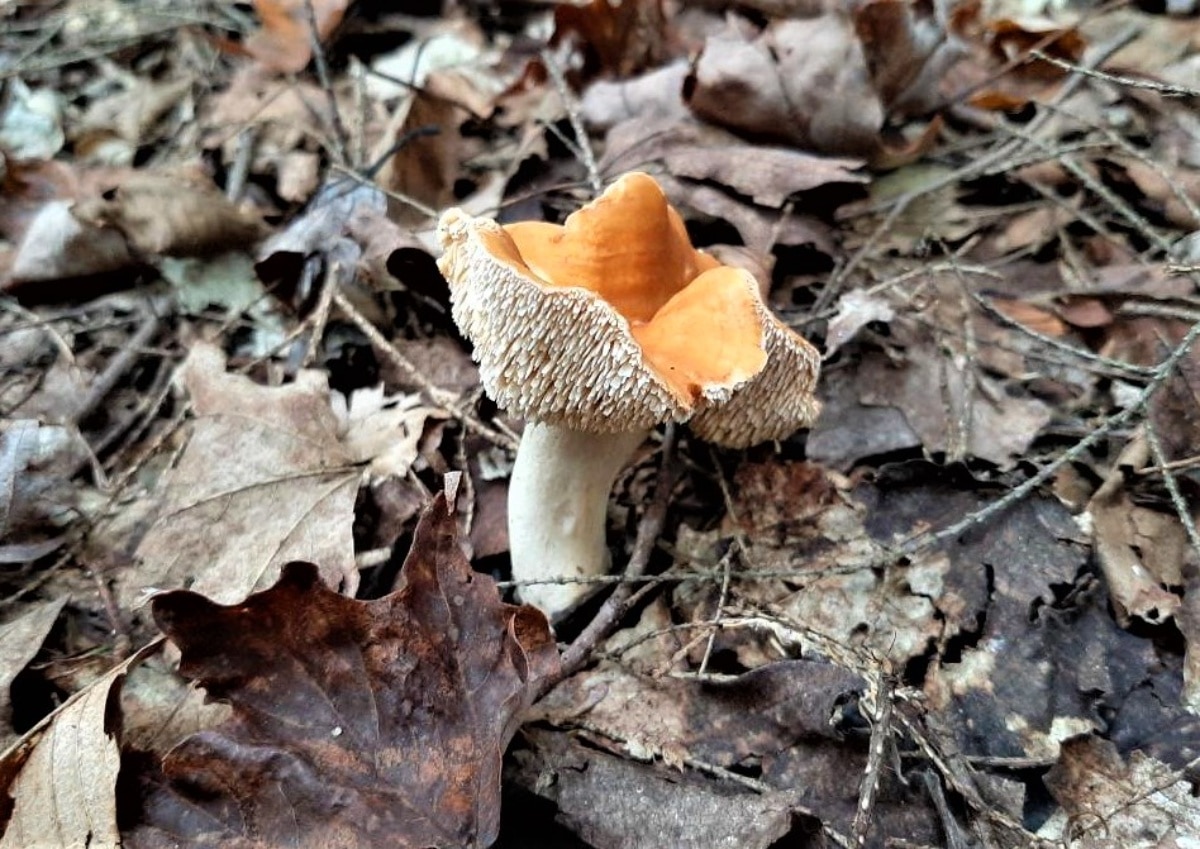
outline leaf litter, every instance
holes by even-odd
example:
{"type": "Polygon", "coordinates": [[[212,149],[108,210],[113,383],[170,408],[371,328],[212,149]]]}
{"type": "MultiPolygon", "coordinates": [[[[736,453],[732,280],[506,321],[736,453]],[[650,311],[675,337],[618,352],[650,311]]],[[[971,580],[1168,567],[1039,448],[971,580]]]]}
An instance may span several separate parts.
{"type": "Polygon", "coordinates": [[[334,0],[203,7],[185,28],[160,0],[111,7],[68,0],[5,10],[0,115],[0,499],[7,752],[0,756],[2,845],[479,845],[526,845],[550,816],[576,846],[985,845],[1153,846],[1193,841],[1200,677],[1196,293],[1198,25],[1193,11],[1007,3],[825,2],[425,3],[400,13],[334,0]],[[701,248],[754,274],[774,311],[825,351],[821,418],[810,433],[743,452],[714,452],[686,440],[663,457],[648,448],[618,482],[607,529],[618,569],[631,557],[646,572],[619,585],[635,603],[586,609],[559,626],[563,661],[537,612],[504,604],[486,574],[507,578],[506,488],[518,429],[484,397],[434,263],[436,215],[450,204],[509,220],[558,220],[633,168],[655,174],[701,248]],[[153,657],[151,614],[175,647],[153,657]],[[676,480],[663,494],[650,483],[660,462],[676,480]],[[634,541],[665,510],[656,546],[634,541]],[[437,494],[460,471],[455,510],[437,494]]]}

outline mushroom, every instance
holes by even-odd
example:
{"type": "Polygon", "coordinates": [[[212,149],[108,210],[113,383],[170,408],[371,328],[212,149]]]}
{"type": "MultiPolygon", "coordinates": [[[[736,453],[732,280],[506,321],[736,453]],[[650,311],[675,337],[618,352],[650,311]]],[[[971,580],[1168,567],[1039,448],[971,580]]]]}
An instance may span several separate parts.
{"type": "MultiPolygon", "coordinates": [[[[755,278],[742,269],[726,266],[692,247],[682,220],[652,177],[635,171],[620,178],[601,196],[569,216],[563,226],[533,221],[506,225],[450,208],[440,219],[439,238],[444,252],[438,264],[450,284],[453,319],[472,344],[484,387],[500,407],[527,420],[510,481],[508,522],[513,578],[518,581],[548,577],[587,578],[605,574],[611,564],[606,539],[607,500],[617,475],[655,426],[668,421],[688,422],[695,435],[725,446],[742,447],[784,437],[813,421],[820,408],[813,394],[819,366],[818,351],[778,320],[763,304],[755,278]]],[[[521,586],[518,597],[558,619],[594,590],[594,584],[566,583],[521,586]]]]}

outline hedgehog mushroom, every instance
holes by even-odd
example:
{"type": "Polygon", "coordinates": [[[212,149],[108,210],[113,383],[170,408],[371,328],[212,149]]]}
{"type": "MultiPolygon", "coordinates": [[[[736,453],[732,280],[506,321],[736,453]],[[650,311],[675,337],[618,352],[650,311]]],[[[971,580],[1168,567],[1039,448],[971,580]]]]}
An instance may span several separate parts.
{"type": "MultiPolygon", "coordinates": [[[[786,436],[811,423],[820,408],[813,395],[820,358],[812,346],[776,319],[762,302],[756,280],[744,270],[726,266],[692,247],[682,220],[651,176],[635,172],[623,176],[597,199],[570,215],[563,226],[533,221],[504,226],[451,208],[440,218],[439,237],[444,253],[438,264],[450,284],[453,319],[473,344],[484,388],[500,407],[527,420],[510,482],[508,526],[514,579],[583,578],[605,574],[611,564],[605,536],[608,497],[617,475],[654,426],[667,421],[689,422],[696,435],[726,446],[741,447],[786,436]]],[[[519,591],[520,598],[558,619],[594,590],[595,584],[529,584],[519,591]]]]}

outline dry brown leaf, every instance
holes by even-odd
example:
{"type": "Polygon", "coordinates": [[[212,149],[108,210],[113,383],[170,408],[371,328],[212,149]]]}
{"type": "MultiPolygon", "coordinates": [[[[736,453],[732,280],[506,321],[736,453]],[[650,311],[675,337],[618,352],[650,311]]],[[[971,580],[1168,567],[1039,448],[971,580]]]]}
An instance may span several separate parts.
{"type": "Polygon", "coordinates": [[[47,201],[74,198],[79,190],[79,178],[75,170],[62,161],[33,161],[17,162],[0,155],[0,198],[4,199],[0,206],[0,234],[13,243],[20,241],[33,218],[47,201]]]}
{"type": "Polygon", "coordinates": [[[146,655],[140,652],[70,699],[0,758],[0,793],[12,799],[12,807],[0,841],[0,849],[28,849],[32,847],[119,847],[116,806],[116,781],[121,764],[114,708],[125,674],[146,655]]]}
{"type": "Polygon", "coordinates": [[[1063,809],[1039,832],[1053,840],[1061,839],[1080,849],[1130,849],[1134,847],[1183,847],[1191,844],[1200,832],[1200,810],[1195,801],[1193,784],[1184,774],[1140,752],[1133,752],[1126,762],[1111,742],[1090,735],[1065,743],[1061,759],[1045,778],[1046,785],[1063,809]]]}
{"type": "Polygon", "coordinates": [[[226,372],[223,353],[206,343],[194,347],[181,372],[196,416],[189,441],[178,462],[159,482],[162,502],[156,520],[138,548],[139,567],[122,571],[117,580],[122,604],[133,607],[143,589],[190,586],[220,601],[233,601],[274,582],[282,565],[301,556],[321,563],[323,579],[333,586],[343,584],[351,594],[357,585],[352,536],[353,510],[360,474],[341,440],[324,372],[301,371],[293,384],[276,387],[259,386],[246,377],[226,372]]]}
{"type": "MultiPolygon", "coordinates": [[[[825,652],[826,646],[812,637],[818,633],[833,642],[856,646],[902,665],[958,631],[965,624],[942,608],[953,595],[948,586],[951,561],[940,554],[919,558],[904,569],[875,570],[870,565],[880,557],[882,545],[894,542],[868,531],[871,509],[851,492],[849,481],[812,463],[745,464],[736,476],[732,513],[723,528],[708,532],[682,532],[675,545],[689,558],[711,568],[731,534],[745,543],[740,559],[748,569],[788,573],[788,580],[735,581],[730,590],[731,604],[746,609],[771,609],[778,622],[801,623],[803,627],[770,627],[755,632],[742,629],[716,632],[714,650],[734,651],[746,666],[764,654],[763,643],[802,646],[804,651],[825,652]]],[[[712,615],[715,587],[676,590],[675,604],[688,618],[705,619],[712,615]]]]}
{"type": "MultiPolygon", "coordinates": [[[[235,71],[227,87],[204,100],[200,116],[203,132],[201,144],[208,149],[219,148],[225,162],[235,162],[239,154],[239,139],[245,131],[253,131],[256,141],[253,158],[249,165],[252,174],[273,174],[283,183],[286,169],[304,168],[302,164],[284,162],[289,158],[316,155],[321,127],[314,127],[314,114],[321,115],[330,102],[318,85],[299,79],[280,79],[265,75],[255,66],[247,64],[235,71]]],[[[338,97],[338,109],[351,108],[338,97]]],[[[298,202],[308,199],[309,195],[293,198],[298,202]]]]}
{"type": "Polygon", "coordinates": [[[1163,584],[1169,582],[1180,586],[1181,563],[1186,546],[1182,528],[1177,522],[1157,523],[1151,530],[1154,536],[1143,535],[1150,517],[1136,517],[1144,509],[1135,507],[1125,486],[1125,469],[1140,469],[1147,464],[1150,456],[1144,436],[1139,436],[1128,444],[1117,459],[1112,472],[1092,497],[1087,507],[1093,530],[1095,551],[1106,580],[1118,620],[1124,627],[1133,617],[1152,624],[1161,624],[1171,619],[1178,611],[1182,602],[1178,595],[1165,589],[1163,584]],[[1155,566],[1166,566],[1167,574],[1159,574],[1155,566]]]}
{"type": "Polygon", "coordinates": [[[261,28],[246,38],[244,50],[269,69],[285,74],[298,73],[306,67],[312,56],[312,38],[324,42],[342,20],[349,0],[253,0],[261,22],[261,28]],[[317,33],[312,32],[308,11],[310,4],[317,33]]]}
{"type": "Polygon", "coordinates": [[[444,412],[424,404],[419,394],[385,396],[383,385],[357,390],[350,397],[347,403],[345,430],[342,440],[353,462],[366,465],[372,477],[406,477],[418,455],[419,444],[427,419],[447,417],[444,412]]]}
{"type": "Polygon", "coordinates": [[[29,223],[13,259],[4,288],[24,284],[97,275],[130,267],[135,263],[125,240],[121,234],[80,219],[71,201],[57,200],[44,204],[29,223]]]}
{"type": "Polygon", "coordinates": [[[220,845],[326,847],[487,847],[499,832],[501,756],[543,680],[558,667],[557,649],[545,618],[537,609],[502,604],[492,580],[473,572],[458,547],[455,516],[440,494],[420,522],[401,574],[401,590],[368,602],[348,599],[323,587],[312,564],[290,563],[276,585],[226,608],[187,590],[160,595],[152,602],[157,623],[181,649],[181,672],[204,687],[211,698],[229,702],[234,712],[227,724],[185,739],[163,761],[165,784],[153,775],[142,777],[147,795],[138,826],[124,836],[132,847],[220,845]]]}
{"type": "MultiPolygon", "coordinates": [[[[772,663],[740,675],[702,682],[653,675],[639,676],[608,664],[570,678],[539,703],[553,724],[569,728],[578,722],[589,749],[612,752],[625,758],[623,767],[605,755],[577,753],[564,761],[561,744],[533,735],[534,751],[518,753],[517,780],[531,790],[556,801],[568,822],[592,845],[617,849],[648,849],[661,846],[769,845],[788,829],[777,814],[798,804],[841,832],[848,832],[858,807],[857,782],[845,778],[859,773],[866,755],[845,737],[846,729],[837,719],[866,690],[866,682],[853,672],[827,662],[792,660],[772,663]],[[721,837],[733,824],[745,821],[747,801],[732,791],[716,795],[714,786],[682,767],[690,760],[734,770],[750,768],[760,772],[762,781],[784,792],[765,794],[759,813],[767,818],[744,835],[721,837]],[[674,790],[660,785],[661,777],[675,773],[674,790]],[[602,782],[586,775],[593,768],[607,779],[602,782]]],[[[883,781],[873,814],[874,833],[868,846],[885,847],[889,836],[911,838],[933,834],[932,809],[891,776],[883,781]]]]}
{"type": "Polygon", "coordinates": [[[11,685],[16,677],[37,654],[68,599],[64,596],[58,599],[29,605],[20,616],[0,627],[0,751],[6,750],[12,741],[11,710],[11,685]]]}
{"type": "Polygon", "coordinates": [[[682,59],[628,79],[620,80],[598,79],[583,92],[579,108],[582,118],[590,128],[603,131],[630,119],[646,120],[647,116],[673,123],[686,122],[691,116],[683,97],[684,83],[689,73],[689,64],[682,59]]]}
{"type": "Polygon", "coordinates": [[[187,78],[158,81],[137,77],[128,81],[128,87],[117,93],[92,102],[76,126],[72,127],[72,136],[76,154],[79,158],[110,164],[131,165],[139,146],[149,141],[148,134],[165,114],[180,107],[185,94],[189,92],[195,82],[187,78]]]}
{"type": "Polygon", "coordinates": [[[43,425],[28,419],[14,419],[0,425],[0,541],[0,563],[28,563],[52,551],[65,541],[59,536],[71,519],[76,518],[81,489],[70,480],[87,461],[88,451],[75,428],[55,425],[43,425]]]}
{"type": "Polygon", "coordinates": [[[756,206],[712,186],[684,181],[664,176],[659,178],[660,184],[674,206],[689,217],[711,218],[728,222],[738,231],[746,246],[760,254],[770,254],[774,245],[812,245],[823,252],[832,254],[836,250],[830,226],[813,216],[787,213],[756,206]]]}
{"type": "MultiPolygon", "coordinates": [[[[452,72],[436,72],[430,76],[426,87],[409,100],[405,120],[397,135],[402,136],[431,126],[439,128],[437,135],[412,137],[392,156],[380,171],[378,184],[415,200],[429,208],[438,210],[453,204],[460,199],[455,193],[456,183],[463,175],[465,163],[486,149],[480,139],[466,137],[460,129],[473,116],[443,91],[456,81],[452,72]]],[[[403,204],[397,212],[397,220],[405,224],[422,224],[428,221],[425,213],[403,204]]]]}
{"type": "Polygon", "coordinates": [[[698,774],[682,774],[672,766],[641,763],[598,751],[592,739],[582,743],[575,737],[535,729],[526,736],[530,749],[516,753],[515,782],[555,804],[558,818],[593,849],[711,849],[717,847],[759,849],[790,844],[800,834],[812,834],[820,825],[794,811],[799,793],[793,790],[760,793],[737,790],[698,774]]]}
{"type": "Polygon", "coordinates": [[[266,227],[258,217],[243,211],[233,204],[208,180],[192,174],[144,171],[137,172],[119,184],[108,197],[91,199],[78,203],[73,213],[81,220],[95,226],[113,228],[124,236],[129,245],[146,258],[160,255],[183,256],[200,255],[246,248],[265,235],[266,227]]]}
{"type": "MultiPolygon", "coordinates": [[[[925,450],[946,453],[952,460],[972,456],[990,461],[1002,468],[1010,468],[1025,457],[1031,445],[1051,419],[1050,407],[1037,398],[1011,396],[992,378],[984,374],[973,374],[973,384],[967,381],[966,370],[976,368],[970,362],[960,364],[937,353],[938,342],[923,328],[892,322],[893,338],[905,339],[905,362],[895,365],[885,355],[873,353],[863,359],[855,376],[860,401],[867,406],[891,406],[900,410],[925,450]]],[[[836,420],[823,425],[817,427],[837,427],[836,420]]]]}
{"type": "Polygon", "coordinates": [[[888,141],[881,135],[885,120],[927,110],[937,101],[936,85],[940,75],[964,54],[957,40],[946,33],[941,23],[910,4],[888,0],[871,0],[848,12],[839,8],[810,19],[774,21],[752,39],[735,26],[708,40],[685,90],[690,108],[705,119],[741,132],[835,155],[859,156],[893,165],[914,159],[935,140],[928,132],[914,144],[888,141]]]}
{"type": "Polygon", "coordinates": [[[702,144],[679,144],[664,151],[663,161],[672,175],[699,180],[710,180],[730,188],[763,206],[778,208],[791,196],[821,186],[837,183],[866,183],[868,177],[855,171],[862,163],[858,160],[821,157],[784,148],[741,144],[716,145],[702,144]]]}
{"type": "Polygon", "coordinates": [[[1000,313],[1042,335],[1053,337],[1061,337],[1066,334],[1067,329],[1063,321],[1052,313],[1046,310],[1023,301],[1004,298],[992,298],[991,305],[1000,313]]]}
{"type": "Polygon", "coordinates": [[[662,0],[635,0],[615,4],[605,0],[584,0],[584,2],[560,4],[555,7],[555,28],[552,45],[574,38],[584,47],[584,73],[588,75],[599,72],[625,77],[644,69],[660,64],[666,54],[666,12],[662,0]]]}
{"type": "Polygon", "coordinates": [[[854,290],[842,296],[838,303],[836,315],[830,320],[826,336],[826,357],[830,356],[851,339],[865,326],[872,322],[887,323],[894,318],[895,312],[890,303],[880,295],[861,290],[854,290]]]}
{"type": "Polygon", "coordinates": [[[1128,176],[1151,203],[1152,207],[1178,228],[1187,231],[1200,229],[1200,219],[1193,212],[1200,204],[1200,172],[1182,167],[1166,168],[1135,160],[1126,160],[1121,163],[1128,176]]]}

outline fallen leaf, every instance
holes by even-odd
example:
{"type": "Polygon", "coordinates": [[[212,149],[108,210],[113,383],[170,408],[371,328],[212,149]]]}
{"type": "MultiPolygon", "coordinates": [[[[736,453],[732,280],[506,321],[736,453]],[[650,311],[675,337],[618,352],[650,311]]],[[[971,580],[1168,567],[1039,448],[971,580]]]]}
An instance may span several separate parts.
{"type": "Polygon", "coordinates": [[[93,101],[79,120],[71,129],[76,155],[83,159],[117,165],[132,165],[138,148],[151,140],[148,136],[157,123],[169,112],[182,106],[186,95],[194,84],[191,79],[183,78],[161,81],[134,78],[119,92],[93,101]]]}
{"type": "Polygon", "coordinates": [[[248,247],[265,235],[266,227],[257,216],[245,212],[231,202],[208,180],[189,173],[138,171],[112,189],[111,197],[91,198],[76,205],[74,213],[79,220],[95,226],[114,228],[143,258],[161,255],[190,256],[224,252],[248,247]]]}
{"type": "Polygon", "coordinates": [[[3,101],[0,101],[0,149],[4,150],[6,156],[16,160],[51,160],[62,148],[66,140],[62,129],[64,100],[58,93],[49,88],[30,89],[18,76],[5,89],[3,101]]]}
{"type": "Polygon", "coordinates": [[[244,45],[245,51],[269,69],[285,74],[300,73],[308,64],[312,55],[312,38],[323,43],[342,21],[348,0],[254,0],[254,7],[260,18],[262,28],[250,34],[244,45]],[[309,8],[316,28],[315,34],[310,25],[309,8]]]}
{"type": "Polygon", "coordinates": [[[993,298],[991,304],[994,308],[1008,318],[1044,336],[1061,337],[1066,335],[1067,329],[1063,321],[1053,313],[1028,303],[1014,299],[1000,298],[993,298]]]}
{"type": "Polygon", "coordinates": [[[227,373],[221,351],[203,343],[194,347],[181,372],[196,416],[189,442],[178,462],[159,482],[163,500],[155,521],[138,548],[139,565],[118,574],[119,595],[123,604],[132,607],[143,590],[191,586],[219,601],[234,601],[255,589],[273,583],[281,566],[299,556],[321,562],[322,576],[332,587],[344,583],[350,594],[357,585],[352,536],[353,511],[360,475],[346,447],[341,443],[324,373],[301,370],[293,384],[277,387],[259,386],[245,376],[227,373]]]}
{"type": "MultiPolygon", "coordinates": [[[[355,295],[361,289],[371,293],[396,289],[402,282],[418,289],[432,278],[441,279],[433,259],[413,235],[387,216],[387,196],[375,186],[338,178],[322,186],[303,214],[295,218],[289,226],[264,242],[258,253],[255,270],[264,282],[295,284],[307,259],[314,256],[324,256],[330,265],[337,264],[344,290],[367,315],[378,313],[377,304],[355,295]]],[[[310,297],[310,291],[297,291],[298,300],[310,297]]]]}
{"type": "Polygon", "coordinates": [[[887,323],[895,316],[895,312],[886,299],[879,295],[856,289],[842,296],[838,303],[836,315],[830,320],[826,336],[826,357],[830,356],[868,324],[875,322],[887,323]]]}
{"type": "Polygon", "coordinates": [[[312,564],[290,563],[276,585],[225,608],[194,592],[177,591],[154,598],[155,621],[181,649],[181,672],[233,707],[232,718],[219,728],[184,739],[163,761],[164,785],[149,776],[141,823],[124,835],[129,847],[204,845],[376,847],[487,847],[498,835],[501,757],[544,677],[558,667],[557,651],[545,617],[535,609],[502,604],[492,580],[473,572],[459,550],[455,519],[444,495],[439,495],[421,521],[401,573],[402,589],[383,598],[367,602],[348,599],[323,587],[312,564]]]}
{"type": "Polygon", "coordinates": [[[71,480],[87,460],[87,450],[76,429],[57,425],[44,425],[29,419],[16,419],[0,424],[0,540],[0,563],[23,563],[35,560],[62,544],[61,532],[77,513],[80,490],[71,480]]]}
{"type": "Polygon", "coordinates": [[[14,161],[0,156],[0,195],[5,202],[0,205],[0,234],[14,244],[20,242],[32,219],[45,204],[53,200],[67,200],[75,197],[79,191],[80,178],[74,169],[63,162],[54,160],[14,161]]]}
{"type": "Polygon", "coordinates": [[[579,107],[581,116],[589,128],[604,131],[629,119],[644,120],[649,116],[675,124],[687,121],[691,116],[683,97],[683,87],[689,72],[687,61],[679,60],[628,79],[618,80],[598,79],[584,90],[579,107]]]}
{"type": "Polygon", "coordinates": [[[796,813],[798,791],[776,791],[763,794],[733,788],[694,772],[681,775],[676,769],[633,761],[607,754],[566,735],[534,730],[526,736],[531,749],[517,752],[512,780],[557,805],[557,819],[594,849],[656,849],[667,846],[679,849],[711,849],[719,846],[758,849],[789,844],[788,836],[817,830],[819,824],[796,813]]]}
{"type": "Polygon", "coordinates": [[[961,369],[954,361],[934,355],[935,341],[925,334],[922,341],[909,348],[905,363],[899,367],[892,366],[880,355],[863,360],[857,375],[862,403],[872,406],[892,406],[900,409],[924,448],[929,451],[945,452],[953,461],[973,456],[992,462],[1001,468],[1010,468],[1025,457],[1031,445],[1051,419],[1050,408],[1038,398],[1011,396],[991,378],[982,374],[974,375],[974,389],[967,383],[965,370],[974,367],[968,363],[961,369]]]}
{"type": "Polygon", "coordinates": [[[658,65],[665,56],[666,11],[662,0],[637,0],[614,4],[606,0],[584,0],[584,2],[556,5],[554,16],[555,30],[550,43],[557,44],[575,38],[584,48],[583,70],[586,75],[607,71],[620,77],[628,76],[647,67],[658,65]]]}
{"type": "Polygon", "coordinates": [[[1146,197],[1154,211],[1164,216],[1174,225],[1185,231],[1200,229],[1200,219],[1192,213],[1200,203],[1200,172],[1182,167],[1169,168],[1160,164],[1154,165],[1134,159],[1127,159],[1120,162],[1129,178],[1146,197]]]}
{"type": "Polygon", "coordinates": [[[397,476],[402,477],[407,475],[418,455],[419,443],[427,420],[432,417],[445,418],[445,413],[425,405],[419,395],[401,395],[385,396],[382,384],[376,387],[356,390],[349,398],[346,416],[346,428],[343,441],[354,463],[367,463],[370,474],[375,477],[397,476]]]}
{"type": "MultiPolygon", "coordinates": [[[[848,832],[858,807],[858,777],[866,761],[862,745],[848,736],[840,718],[851,714],[867,683],[858,675],[832,664],[815,661],[781,661],[717,682],[635,675],[608,664],[570,678],[539,703],[549,721],[587,740],[587,749],[577,749],[566,735],[529,734],[534,751],[517,753],[516,779],[530,790],[558,802],[562,819],[592,845],[625,849],[671,846],[769,845],[790,830],[784,812],[810,814],[843,833],[848,832]],[[777,789],[751,800],[726,783],[718,783],[687,768],[689,760],[733,771],[754,770],[763,782],[777,789]],[[755,812],[764,817],[745,835],[722,837],[733,823],[743,822],[755,812]],[[603,751],[627,758],[621,762],[603,751]]],[[[934,834],[933,810],[895,778],[888,777],[876,801],[871,847],[886,847],[888,837],[934,834]]]]}
{"type": "Polygon", "coordinates": [[[1125,849],[1137,846],[1188,846],[1200,831],[1200,809],[1196,804],[1192,781],[1176,770],[1139,752],[1132,753],[1126,762],[1110,742],[1090,735],[1065,743],[1061,758],[1045,778],[1046,785],[1063,809],[1039,832],[1051,839],[1063,839],[1082,849],[1125,849]]]}
{"type": "Polygon", "coordinates": [[[11,709],[11,695],[10,688],[15,678],[36,656],[67,601],[66,596],[58,599],[31,605],[18,617],[0,627],[0,751],[7,749],[12,740],[11,709]]]}
{"type": "Polygon", "coordinates": [[[0,805],[0,825],[4,826],[0,849],[24,849],[41,846],[70,847],[119,847],[115,786],[121,765],[115,707],[122,682],[129,669],[141,661],[147,652],[139,652],[66,702],[0,757],[0,798],[11,799],[11,809],[0,805]]]}
{"type": "Polygon", "coordinates": [[[674,206],[689,217],[711,218],[729,222],[738,232],[746,246],[761,254],[770,254],[774,245],[812,245],[823,252],[832,254],[835,250],[831,227],[812,216],[771,210],[751,204],[713,186],[664,177],[658,180],[674,206]]]}
{"type": "Polygon", "coordinates": [[[479,114],[487,114],[492,110],[495,98],[502,93],[510,81],[496,67],[502,58],[499,51],[489,45],[487,36],[475,22],[465,18],[439,17],[417,27],[412,39],[398,49],[374,58],[370,64],[375,75],[367,80],[368,91],[381,100],[411,96],[413,90],[425,86],[432,73],[450,70],[469,83],[460,93],[467,94],[467,100],[462,104],[479,114]]]}
{"type": "Polygon", "coordinates": [[[897,145],[881,135],[886,118],[926,109],[936,101],[936,80],[965,53],[957,40],[944,31],[943,25],[915,6],[890,0],[876,0],[858,5],[851,13],[837,8],[815,18],[773,21],[755,37],[748,38],[740,28],[731,25],[724,34],[709,37],[685,88],[688,105],[704,119],[752,136],[783,141],[823,153],[862,157],[895,165],[897,158],[911,161],[934,140],[928,132],[915,146],[897,145]]]}
{"type": "Polygon", "coordinates": [[[120,233],[105,229],[78,218],[72,201],[58,200],[45,203],[30,221],[18,246],[4,285],[6,289],[23,284],[97,275],[127,268],[135,264],[126,242],[120,233]]]}
{"type": "Polygon", "coordinates": [[[1182,585],[1182,562],[1186,548],[1183,529],[1177,522],[1150,522],[1150,516],[1140,516],[1151,511],[1135,506],[1125,486],[1125,470],[1136,470],[1148,464],[1150,453],[1144,435],[1129,442],[1118,458],[1111,473],[1092,496],[1086,508],[1093,530],[1096,555],[1105,577],[1118,621],[1124,626],[1134,618],[1153,624],[1160,624],[1172,619],[1183,603],[1177,594],[1166,589],[1165,584],[1182,585]],[[1167,575],[1155,566],[1172,562],[1167,575]]]}

